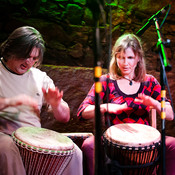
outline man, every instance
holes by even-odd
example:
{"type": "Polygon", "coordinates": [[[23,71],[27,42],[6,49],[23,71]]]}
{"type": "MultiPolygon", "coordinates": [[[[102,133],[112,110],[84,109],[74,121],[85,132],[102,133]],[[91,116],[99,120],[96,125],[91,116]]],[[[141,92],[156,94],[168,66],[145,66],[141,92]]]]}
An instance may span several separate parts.
{"type": "MultiPolygon", "coordinates": [[[[55,118],[59,121],[64,123],[69,121],[70,117],[70,112],[68,104],[62,99],[63,95],[63,91],[59,91],[59,90],[54,84],[52,80],[43,72],[36,68],[42,61],[45,48],[43,39],[41,35],[35,28],[26,26],[15,29],[12,33],[8,38],[1,46],[1,56],[2,56],[0,64],[0,98],[9,98],[23,94],[32,98],[35,99],[38,105],[38,108],[40,111],[44,103],[47,103],[52,110],[55,118]]],[[[7,107],[0,112],[0,141],[1,139],[0,148],[0,170],[1,174],[21,174],[19,175],[25,174],[24,168],[18,149],[10,136],[12,132],[21,127],[30,126],[41,127],[40,118],[36,109],[34,104],[30,105],[20,105],[15,107],[13,106],[7,107]]],[[[82,174],[82,153],[80,149],[75,145],[75,151],[71,160],[66,168],[63,173],[64,175],[82,174]]]]}

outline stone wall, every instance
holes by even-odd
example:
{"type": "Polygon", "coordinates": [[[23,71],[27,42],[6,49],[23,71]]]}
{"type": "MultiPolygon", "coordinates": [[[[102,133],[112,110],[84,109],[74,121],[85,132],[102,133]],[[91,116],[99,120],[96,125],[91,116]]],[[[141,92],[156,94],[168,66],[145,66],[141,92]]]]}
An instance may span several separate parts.
{"type": "MultiPolygon", "coordinates": [[[[75,0],[13,0],[0,0],[0,42],[4,41],[9,34],[17,27],[25,25],[29,25],[38,29],[42,34],[46,42],[46,52],[44,56],[44,64],[62,65],[67,66],[93,67],[94,63],[93,48],[94,21],[92,8],[88,8],[89,6],[87,2],[95,2],[97,1],[75,0]]],[[[167,48],[168,56],[173,61],[175,43],[174,39],[175,35],[174,15],[175,1],[165,0],[146,1],[144,0],[134,0],[130,1],[126,0],[113,0],[111,4],[109,4],[104,0],[105,4],[103,13],[99,17],[100,39],[102,48],[101,51],[101,59],[103,67],[106,68],[109,56],[109,48],[110,44],[113,44],[117,37],[126,32],[136,33],[147,21],[149,18],[159,10],[168,4],[171,4],[171,9],[164,24],[161,29],[163,35],[163,39],[171,39],[171,45],[167,48]],[[109,19],[110,15],[112,18],[112,31],[109,31],[110,20],[109,19]],[[109,37],[112,33],[112,43],[109,43],[109,37]],[[110,13],[110,6],[111,8],[111,16],[110,13]]],[[[143,42],[148,69],[152,69],[156,66],[157,56],[156,50],[157,36],[154,23],[153,23],[141,37],[143,42]]],[[[160,16],[160,23],[161,23],[165,13],[160,16]]]]}

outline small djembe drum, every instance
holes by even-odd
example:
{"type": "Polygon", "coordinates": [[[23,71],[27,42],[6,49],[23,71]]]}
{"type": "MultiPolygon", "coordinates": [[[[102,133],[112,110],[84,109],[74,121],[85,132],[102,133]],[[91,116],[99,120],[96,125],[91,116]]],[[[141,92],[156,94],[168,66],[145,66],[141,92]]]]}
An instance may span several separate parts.
{"type": "Polygon", "coordinates": [[[75,143],[76,143],[77,146],[79,146],[80,150],[83,143],[84,140],[89,137],[93,136],[93,134],[89,132],[83,132],[77,133],[79,132],[75,133],[77,132],[73,133],[61,133],[64,135],[68,137],[75,143]]]}
{"type": "Polygon", "coordinates": [[[65,136],[57,132],[48,129],[35,127],[22,127],[13,132],[12,136],[15,142],[19,149],[24,165],[26,172],[27,175],[52,175],[56,174],[58,175],[62,174],[62,173],[67,165],[71,159],[74,151],[74,145],[72,140],[65,136]]]}
{"type": "Polygon", "coordinates": [[[104,133],[103,135],[103,139],[106,153],[108,157],[112,160],[111,162],[113,163],[113,167],[118,167],[115,169],[119,169],[122,173],[122,175],[135,175],[152,174],[152,172],[156,169],[160,155],[160,148],[161,144],[160,139],[161,139],[160,134],[160,132],[154,128],[150,126],[141,124],[118,124],[108,128],[104,133]]]}

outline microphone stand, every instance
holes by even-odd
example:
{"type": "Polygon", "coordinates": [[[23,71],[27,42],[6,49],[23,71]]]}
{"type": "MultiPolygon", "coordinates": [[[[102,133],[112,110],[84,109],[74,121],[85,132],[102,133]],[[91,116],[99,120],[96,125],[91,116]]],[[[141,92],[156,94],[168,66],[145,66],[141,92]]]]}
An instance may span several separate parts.
{"type": "Polygon", "coordinates": [[[102,175],[104,174],[104,170],[102,164],[103,157],[102,156],[102,148],[101,143],[102,143],[101,139],[102,133],[101,115],[100,108],[100,95],[99,95],[102,90],[102,86],[100,82],[100,78],[102,74],[101,61],[100,63],[99,59],[101,55],[100,35],[99,25],[99,21],[100,11],[102,7],[103,3],[103,1],[101,0],[93,1],[95,0],[88,0],[87,3],[87,5],[92,12],[94,21],[94,40],[93,44],[94,60],[94,71],[95,91],[95,149],[94,154],[95,158],[94,166],[95,164],[94,172],[95,170],[94,175],[102,175]]]}
{"type": "Polygon", "coordinates": [[[101,135],[102,137],[101,133],[102,132],[101,130],[102,126],[101,121],[100,102],[100,93],[102,90],[102,86],[100,82],[100,78],[102,74],[102,70],[100,60],[99,62],[100,52],[100,37],[99,33],[98,21],[96,21],[95,24],[95,35],[94,42],[95,40],[94,57],[95,55],[94,64],[94,71],[95,89],[95,173],[93,174],[98,175],[102,175],[103,171],[103,169],[101,165],[102,157],[101,135]]]}
{"type": "Polygon", "coordinates": [[[167,62],[165,48],[163,44],[162,35],[161,37],[160,28],[158,22],[158,18],[154,18],[154,22],[155,22],[156,29],[158,36],[158,40],[157,44],[159,52],[160,60],[161,64],[160,69],[160,75],[161,93],[161,118],[162,122],[161,123],[162,127],[161,134],[162,145],[161,156],[162,171],[162,175],[164,175],[166,174],[165,159],[165,117],[166,119],[165,104],[166,92],[165,88],[166,82],[166,74],[165,69],[170,70],[170,67],[167,62]]]}

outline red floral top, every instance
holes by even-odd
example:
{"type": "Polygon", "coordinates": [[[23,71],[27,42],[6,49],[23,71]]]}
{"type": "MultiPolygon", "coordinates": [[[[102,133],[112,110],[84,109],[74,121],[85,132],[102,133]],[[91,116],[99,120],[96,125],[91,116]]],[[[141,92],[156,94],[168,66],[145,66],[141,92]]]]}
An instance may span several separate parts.
{"type": "MultiPolygon", "coordinates": [[[[118,112],[115,114],[110,114],[110,120],[112,125],[122,123],[138,123],[143,124],[150,125],[149,116],[149,106],[146,106],[142,104],[134,102],[134,99],[137,98],[139,93],[142,93],[151,97],[159,101],[161,101],[161,97],[160,93],[161,91],[161,87],[159,83],[155,77],[151,75],[146,74],[145,81],[141,83],[140,87],[137,93],[130,95],[128,95],[124,93],[120,90],[118,86],[117,81],[109,78],[108,88],[109,90],[108,97],[108,101],[109,103],[122,104],[126,102],[128,106],[128,109],[118,112]]],[[[81,117],[82,112],[89,104],[94,105],[95,103],[95,94],[94,83],[83,102],[80,105],[78,109],[77,115],[79,119],[82,119],[82,115],[81,117]]],[[[107,75],[102,75],[100,79],[100,81],[102,84],[102,92],[100,93],[101,103],[107,103],[107,92],[106,94],[107,86],[107,75]]]]}

